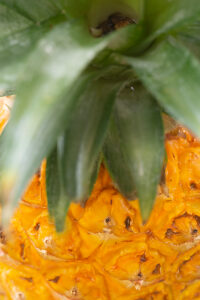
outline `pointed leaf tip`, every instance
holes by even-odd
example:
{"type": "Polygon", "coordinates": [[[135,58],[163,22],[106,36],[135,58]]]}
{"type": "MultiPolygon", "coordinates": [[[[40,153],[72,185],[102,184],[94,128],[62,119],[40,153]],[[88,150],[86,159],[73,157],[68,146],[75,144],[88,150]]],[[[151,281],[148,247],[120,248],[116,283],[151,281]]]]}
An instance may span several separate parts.
{"type": "Polygon", "coordinates": [[[119,96],[115,106],[111,125],[109,131],[104,147],[104,157],[110,173],[123,195],[131,199],[137,193],[140,202],[141,212],[143,220],[147,220],[151,211],[157,191],[157,186],[159,182],[164,155],[164,135],[161,114],[160,110],[156,102],[140,84],[135,84],[134,87],[124,89],[119,96]]]}

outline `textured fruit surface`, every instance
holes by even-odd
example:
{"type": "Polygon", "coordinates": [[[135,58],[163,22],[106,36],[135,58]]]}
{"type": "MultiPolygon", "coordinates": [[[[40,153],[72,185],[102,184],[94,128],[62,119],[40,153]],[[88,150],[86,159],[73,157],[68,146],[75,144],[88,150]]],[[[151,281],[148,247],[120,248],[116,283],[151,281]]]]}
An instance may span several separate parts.
{"type": "MultiPolygon", "coordinates": [[[[183,300],[200,299],[200,142],[181,127],[166,135],[166,147],[168,159],[165,171],[158,193],[155,205],[149,220],[146,224],[142,224],[137,200],[130,202],[123,198],[114,186],[105,168],[102,166],[94,189],[84,208],[77,204],[71,204],[66,220],[66,230],[62,233],[56,233],[53,222],[48,218],[47,204],[45,188],[45,162],[34,176],[28,188],[24,194],[11,222],[10,227],[6,232],[0,231],[0,299],[41,299],[100,300],[123,300],[178,299],[183,300]]],[[[5,102],[1,102],[0,125],[2,129],[10,112],[6,110],[5,102]]],[[[7,97],[3,101],[10,101],[7,97]]]]}

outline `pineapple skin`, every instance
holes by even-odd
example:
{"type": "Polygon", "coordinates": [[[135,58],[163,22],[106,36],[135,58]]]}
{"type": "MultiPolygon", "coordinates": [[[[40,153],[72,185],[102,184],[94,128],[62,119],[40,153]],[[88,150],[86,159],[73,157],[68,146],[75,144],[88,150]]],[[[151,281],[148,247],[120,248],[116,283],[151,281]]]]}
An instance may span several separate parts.
{"type": "MultiPolygon", "coordinates": [[[[6,232],[0,232],[0,299],[37,299],[104,300],[123,300],[200,299],[200,142],[196,139],[184,128],[180,127],[166,135],[166,148],[168,159],[165,174],[165,181],[159,186],[157,198],[151,215],[147,223],[143,225],[141,219],[138,201],[128,202],[118,191],[114,186],[105,168],[102,165],[93,191],[84,208],[77,204],[71,204],[66,220],[66,230],[62,233],[56,233],[53,222],[48,216],[45,182],[45,160],[39,171],[35,174],[16,211],[6,232]]],[[[4,127],[9,115],[6,104],[11,99],[6,97],[0,104],[0,131],[4,127]]]]}

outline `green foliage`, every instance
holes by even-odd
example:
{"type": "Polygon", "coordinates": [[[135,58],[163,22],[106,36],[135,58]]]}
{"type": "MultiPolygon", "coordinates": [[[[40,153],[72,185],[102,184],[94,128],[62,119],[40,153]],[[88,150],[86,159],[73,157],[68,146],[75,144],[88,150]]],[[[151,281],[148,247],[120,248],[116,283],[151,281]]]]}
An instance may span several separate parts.
{"type": "Polygon", "coordinates": [[[135,192],[140,199],[141,211],[144,219],[146,221],[152,208],[158,185],[160,178],[160,174],[164,156],[164,137],[161,114],[158,106],[152,97],[142,86],[135,83],[121,92],[115,104],[111,125],[104,147],[103,151],[106,164],[113,178],[121,192],[129,199],[135,199],[135,192]]]}
{"type": "Polygon", "coordinates": [[[26,185],[44,157],[48,156],[47,171],[47,189],[50,213],[55,220],[58,231],[63,228],[65,215],[70,201],[83,201],[90,193],[98,171],[100,153],[103,148],[105,161],[116,183],[123,194],[129,198],[133,198],[136,192],[141,202],[142,216],[147,219],[155,197],[163,156],[163,128],[158,105],[200,136],[200,107],[199,103],[200,91],[199,32],[200,0],[116,0],[105,1],[95,0],[39,0],[0,0],[0,95],[10,94],[15,88],[17,97],[9,124],[0,139],[1,150],[0,161],[0,197],[4,207],[3,220],[7,222],[26,185]],[[91,35],[89,27],[105,19],[118,10],[134,18],[137,24],[130,25],[104,37],[95,38],[91,35]],[[134,93],[124,86],[133,81],[134,93]],[[112,114],[109,130],[106,130],[112,114]]]}
{"type": "MultiPolygon", "coordinates": [[[[48,196],[50,211],[53,216],[58,227],[64,223],[65,217],[65,213],[63,216],[63,210],[66,212],[65,206],[69,204],[72,201],[77,202],[86,200],[91,191],[91,188],[95,182],[97,174],[98,173],[93,170],[98,169],[98,161],[99,155],[106,133],[116,94],[122,82],[114,82],[100,78],[90,82],[88,87],[81,96],[76,110],[72,115],[70,124],[61,138],[62,140],[59,144],[57,154],[59,165],[55,172],[51,172],[51,178],[47,171],[47,178],[51,179],[47,183],[47,191],[49,190],[48,196]],[[59,192],[57,192],[57,185],[61,187],[59,192]],[[60,184],[56,183],[59,179],[60,184]],[[57,201],[53,200],[56,198],[57,193],[57,201]]],[[[48,168],[49,160],[47,160],[47,170],[48,168]]],[[[50,165],[52,159],[50,155],[50,165]]]]}
{"type": "MultiPolygon", "coordinates": [[[[59,0],[53,1],[55,0],[43,0],[39,1],[29,0],[0,0],[0,4],[10,10],[17,13],[19,15],[28,21],[34,23],[46,21],[48,19],[56,16],[62,13],[64,14],[65,1],[59,0]]],[[[8,11],[6,15],[6,16],[10,18],[9,16],[10,12],[8,11]]]]}
{"type": "Polygon", "coordinates": [[[200,78],[200,63],[193,55],[190,51],[178,43],[174,39],[170,38],[142,57],[138,59],[133,58],[128,58],[128,60],[135,70],[146,86],[156,98],[157,100],[165,109],[169,113],[176,119],[185,125],[190,129],[198,136],[200,136],[200,78]]]}
{"type": "MultiPolygon", "coordinates": [[[[17,95],[20,100],[14,108],[9,124],[4,133],[1,140],[2,150],[2,169],[2,177],[8,178],[9,193],[8,197],[6,218],[12,213],[12,209],[16,204],[19,197],[23,191],[31,176],[37,168],[42,159],[47,155],[54,145],[57,137],[70,122],[70,117],[75,106],[79,96],[86,87],[85,82],[85,76],[77,78],[90,61],[107,45],[109,39],[95,39],[91,37],[82,22],[78,21],[70,23],[63,23],[58,25],[43,38],[38,45],[36,50],[29,58],[25,67],[25,71],[18,86],[17,95]],[[23,164],[23,172],[20,170],[23,164]],[[65,40],[62,36],[66,36],[65,40]]],[[[4,189],[2,185],[2,194],[4,189]]]]}

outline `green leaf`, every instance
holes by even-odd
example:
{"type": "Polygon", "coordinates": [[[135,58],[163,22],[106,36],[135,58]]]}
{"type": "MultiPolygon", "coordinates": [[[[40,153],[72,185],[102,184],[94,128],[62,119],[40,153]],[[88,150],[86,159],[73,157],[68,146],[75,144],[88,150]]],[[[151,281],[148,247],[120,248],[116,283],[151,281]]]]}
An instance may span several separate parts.
{"type": "Polygon", "coordinates": [[[27,18],[19,13],[10,4],[11,8],[9,6],[10,1],[6,1],[5,4],[0,4],[0,71],[0,90],[14,89],[16,86],[16,82],[24,68],[28,55],[33,51],[37,42],[42,36],[53,28],[57,23],[61,22],[66,21],[66,17],[63,15],[59,15],[54,17],[50,17],[46,20],[39,24],[32,21],[27,18]]]}
{"type": "Polygon", "coordinates": [[[46,172],[46,187],[48,203],[48,208],[50,217],[54,219],[57,231],[62,231],[64,228],[66,213],[70,204],[70,201],[66,194],[64,185],[63,170],[64,140],[64,136],[63,135],[58,138],[57,144],[53,151],[50,154],[47,159],[46,172]]]}
{"type": "Polygon", "coordinates": [[[188,49],[178,43],[172,38],[160,44],[151,51],[142,57],[138,58],[127,58],[126,62],[128,61],[133,67],[135,71],[146,86],[157,99],[167,112],[180,122],[185,125],[190,129],[198,136],[200,136],[200,78],[200,63],[188,49]]]}
{"type": "Polygon", "coordinates": [[[99,52],[107,45],[110,37],[103,39],[95,39],[90,35],[86,26],[81,22],[76,22],[59,24],[41,40],[36,49],[31,55],[25,67],[24,73],[19,82],[16,102],[14,106],[10,121],[6,129],[1,138],[1,169],[2,171],[0,183],[1,187],[1,198],[4,202],[4,221],[9,219],[16,204],[30,178],[38,166],[40,162],[49,152],[53,148],[57,137],[70,121],[70,116],[89,77],[77,79],[83,70],[95,56],[99,52]]]}
{"type": "Polygon", "coordinates": [[[76,0],[78,1],[70,0],[60,0],[60,2],[64,3],[65,9],[67,13],[70,17],[77,17],[84,16],[88,18],[90,25],[95,26],[99,25],[101,22],[106,20],[109,15],[118,12],[120,12],[126,15],[134,16],[136,19],[143,14],[143,0],[108,0],[76,0]]]}
{"type": "MultiPolygon", "coordinates": [[[[56,229],[59,232],[63,231],[65,224],[66,214],[72,199],[69,198],[66,192],[65,184],[64,179],[65,175],[64,164],[64,158],[65,154],[64,151],[66,142],[64,134],[58,138],[57,145],[47,158],[46,173],[46,186],[48,203],[48,207],[49,213],[51,218],[55,221],[56,229]]],[[[89,194],[91,193],[92,189],[97,177],[100,165],[101,160],[100,156],[96,162],[95,161],[94,169],[91,175],[90,182],[90,187],[89,194]]]]}
{"type": "Polygon", "coordinates": [[[60,2],[62,2],[64,6],[68,16],[73,17],[79,17],[87,16],[89,9],[92,4],[93,0],[79,0],[75,1],[71,0],[60,0],[60,2]]]}
{"type": "Polygon", "coordinates": [[[50,18],[60,14],[64,14],[66,13],[63,9],[65,0],[42,0],[38,1],[32,0],[0,0],[0,5],[3,5],[14,12],[16,12],[23,17],[32,22],[42,22],[50,18]]]}
{"type": "Polygon", "coordinates": [[[124,54],[131,54],[135,52],[135,47],[137,50],[137,46],[141,44],[142,41],[145,37],[145,29],[144,24],[140,23],[138,24],[132,24],[120,29],[118,35],[114,37],[110,43],[110,49],[116,52],[120,52],[124,54]]]}
{"type": "Polygon", "coordinates": [[[100,153],[96,161],[95,161],[93,170],[91,176],[90,180],[90,184],[88,188],[88,196],[89,194],[89,197],[92,192],[95,184],[97,180],[99,171],[102,161],[102,154],[100,153]]]}
{"type": "Polygon", "coordinates": [[[60,176],[60,172],[59,168],[61,165],[59,162],[60,158],[57,147],[57,145],[49,155],[48,154],[46,165],[46,188],[48,203],[48,210],[51,218],[52,217],[53,217],[55,209],[56,209],[57,202],[59,202],[61,197],[61,185],[60,180],[61,182],[60,176]]]}
{"type": "Polygon", "coordinates": [[[146,2],[146,22],[149,32],[154,34],[156,36],[175,29],[180,28],[184,25],[199,19],[200,9],[200,4],[199,0],[190,0],[192,1],[184,0],[175,0],[171,1],[165,0],[150,0],[146,2]]]}
{"type": "Polygon", "coordinates": [[[146,37],[141,44],[135,51],[138,53],[145,49],[157,38],[164,34],[175,33],[173,32],[181,31],[185,26],[190,24],[199,19],[200,11],[200,0],[190,0],[192,1],[184,0],[175,0],[171,1],[165,0],[147,0],[145,7],[145,16],[144,23],[146,30],[146,37]]]}
{"type": "Polygon", "coordinates": [[[105,162],[112,177],[120,190],[124,196],[131,200],[135,199],[135,191],[140,201],[141,212],[144,220],[146,221],[151,211],[156,194],[160,176],[164,155],[164,137],[161,113],[159,108],[155,101],[141,85],[137,84],[123,90],[120,94],[116,103],[110,128],[103,150],[105,162]]]}
{"type": "Polygon", "coordinates": [[[42,26],[31,26],[28,28],[12,34],[4,38],[0,39],[0,70],[1,68],[0,77],[0,89],[4,90],[14,88],[16,87],[17,81],[21,74],[24,70],[24,66],[30,53],[33,52],[38,41],[46,33],[51,30],[52,22],[54,25],[59,21],[54,19],[48,22],[42,26]]]}
{"type": "Polygon", "coordinates": [[[110,123],[110,125],[105,142],[103,148],[104,162],[110,174],[121,193],[129,200],[134,200],[136,196],[136,191],[134,183],[134,178],[131,172],[129,162],[128,164],[127,158],[123,152],[123,143],[121,138],[121,134],[117,125],[117,117],[116,113],[114,113],[110,123]]]}
{"type": "Polygon", "coordinates": [[[183,32],[179,33],[176,37],[181,43],[191,50],[192,53],[199,59],[200,59],[200,22],[195,22],[195,23],[191,25],[186,27],[183,32]]]}
{"type": "Polygon", "coordinates": [[[63,162],[64,166],[64,181],[67,194],[72,201],[78,201],[85,200],[89,195],[89,190],[91,190],[91,178],[94,168],[94,166],[97,161],[106,132],[116,94],[120,86],[123,85],[123,81],[115,82],[103,79],[98,79],[90,84],[90,85],[81,98],[80,102],[73,116],[69,127],[65,133],[64,158],[63,162]]]}
{"type": "Polygon", "coordinates": [[[124,83],[110,81],[106,79],[96,79],[90,83],[87,89],[82,95],[77,107],[72,116],[70,124],[61,138],[59,138],[59,143],[56,151],[54,151],[47,161],[47,186],[48,203],[51,216],[55,219],[56,227],[59,231],[63,230],[66,213],[71,202],[84,202],[90,194],[97,177],[100,162],[99,155],[106,133],[114,101],[119,88],[124,83]]]}
{"type": "Polygon", "coordinates": [[[25,29],[33,25],[33,22],[25,17],[19,14],[15,11],[14,11],[3,4],[2,5],[2,1],[0,1],[0,39],[6,36],[25,29]]]}

